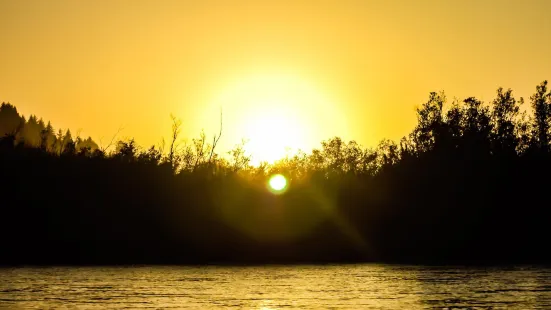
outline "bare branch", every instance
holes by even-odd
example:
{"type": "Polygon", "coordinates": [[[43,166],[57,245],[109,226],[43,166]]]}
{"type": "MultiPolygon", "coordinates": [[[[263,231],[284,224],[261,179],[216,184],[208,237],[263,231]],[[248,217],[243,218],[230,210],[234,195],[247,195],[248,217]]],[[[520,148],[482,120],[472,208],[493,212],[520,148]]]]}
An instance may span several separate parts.
{"type": "Polygon", "coordinates": [[[108,145],[104,148],[103,146],[102,139],[100,139],[100,145],[101,143],[100,149],[104,154],[113,144],[116,138],[122,130],[124,130],[125,129],[121,126],[113,136],[110,141],[108,145]]]}
{"type": "Polygon", "coordinates": [[[171,142],[169,150],[169,161],[173,169],[175,168],[174,165],[174,157],[176,150],[177,146],[177,141],[181,131],[181,124],[182,124],[181,120],[177,119],[173,114],[171,114],[172,126],[172,131],[171,142]]]}
{"type": "Polygon", "coordinates": [[[194,140],[194,142],[196,153],[196,158],[193,170],[194,171],[200,163],[204,162],[204,148],[206,140],[206,136],[204,132],[205,131],[202,131],[200,136],[200,140],[194,140]]]}
{"type": "Polygon", "coordinates": [[[222,134],[223,117],[222,108],[220,108],[220,130],[218,136],[215,135],[213,138],[213,142],[210,153],[208,162],[210,163],[212,159],[215,149],[222,134]]]}
{"type": "Polygon", "coordinates": [[[158,146],[159,150],[161,154],[164,154],[164,150],[166,143],[164,137],[162,137],[160,142],[158,146]]]}

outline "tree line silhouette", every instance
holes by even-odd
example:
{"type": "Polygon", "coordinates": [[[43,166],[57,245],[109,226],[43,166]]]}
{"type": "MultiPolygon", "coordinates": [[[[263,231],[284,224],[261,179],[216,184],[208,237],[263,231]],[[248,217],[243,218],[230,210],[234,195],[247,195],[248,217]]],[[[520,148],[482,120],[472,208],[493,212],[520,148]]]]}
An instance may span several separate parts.
{"type": "Polygon", "coordinates": [[[0,242],[2,246],[1,264],[91,264],[284,263],[373,261],[419,263],[549,263],[549,196],[551,165],[551,94],[545,81],[538,85],[527,106],[522,98],[515,98],[511,89],[498,88],[495,100],[485,104],[474,97],[448,102],[444,93],[431,93],[427,101],[417,109],[417,126],[398,142],[383,139],[376,148],[365,148],[354,141],[347,142],[337,137],[322,142],[320,148],[284,158],[271,165],[252,166],[242,143],[223,156],[215,149],[223,130],[210,141],[204,133],[187,143],[180,143],[180,121],[172,117],[172,139],[165,145],[140,148],[133,139],[117,141],[114,151],[99,147],[92,139],[73,138],[70,131],[55,133],[52,126],[32,116],[25,120],[10,103],[3,103],[0,108],[0,242]],[[279,172],[289,179],[288,192],[275,196],[266,189],[267,177],[279,172]]]}

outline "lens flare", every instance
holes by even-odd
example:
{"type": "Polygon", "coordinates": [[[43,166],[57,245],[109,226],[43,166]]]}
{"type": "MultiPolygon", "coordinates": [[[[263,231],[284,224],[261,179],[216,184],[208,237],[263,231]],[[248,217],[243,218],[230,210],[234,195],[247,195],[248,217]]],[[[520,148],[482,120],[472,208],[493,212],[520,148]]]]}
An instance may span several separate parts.
{"type": "Polygon", "coordinates": [[[276,174],[276,175],[271,176],[268,182],[268,187],[271,192],[275,194],[280,194],[286,191],[287,187],[287,181],[285,177],[284,176],[280,174],[276,174]]]}

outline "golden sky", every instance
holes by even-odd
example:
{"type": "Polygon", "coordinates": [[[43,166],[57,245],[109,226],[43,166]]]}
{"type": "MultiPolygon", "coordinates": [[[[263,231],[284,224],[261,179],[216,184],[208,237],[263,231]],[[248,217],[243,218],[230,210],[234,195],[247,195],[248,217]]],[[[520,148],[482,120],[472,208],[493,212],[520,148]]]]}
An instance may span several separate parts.
{"type": "Polygon", "coordinates": [[[511,87],[518,96],[529,97],[538,82],[551,77],[551,0],[416,1],[327,1],[323,0],[235,1],[45,0],[0,0],[0,101],[13,102],[24,115],[36,114],[59,126],[105,141],[122,126],[122,137],[135,137],[138,143],[145,146],[156,143],[169,134],[171,113],[182,119],[184,137],[196,137],[203,127],[209,136],[218,131],[220,107],[224,114],[224,132],[220,142],[221,150],[226,150],[247,137],[252,150],[269,149],[269,153],[280,152],[284,143],[307,150],[334,135],[372,146],[383,138],[398,139],[409,132],[415,124],[414,107],[426,101],[430,91],[445,90],[449,98],[474,96],[491,101],[498,86],[511,87]]]}

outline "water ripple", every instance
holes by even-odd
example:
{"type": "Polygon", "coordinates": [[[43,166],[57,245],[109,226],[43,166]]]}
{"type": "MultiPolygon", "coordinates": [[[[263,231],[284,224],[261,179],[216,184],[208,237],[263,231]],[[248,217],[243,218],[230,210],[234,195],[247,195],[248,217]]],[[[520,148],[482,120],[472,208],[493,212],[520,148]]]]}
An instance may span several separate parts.
{"type": "Polygon", "coordinates": [[[210,309],[218,308],[239,309],[317,309],[321,308],[344,309],[424,309],[428,308],[445,309],[551,309],[551,269],[528,266],[497,268],[436,267],[368,265],[229,267],[165,267],[161,266],[64,268],[10,268],[0,269],[0,309],[9,308],[147,309],[210,309]]]}

